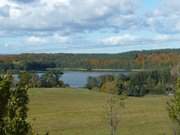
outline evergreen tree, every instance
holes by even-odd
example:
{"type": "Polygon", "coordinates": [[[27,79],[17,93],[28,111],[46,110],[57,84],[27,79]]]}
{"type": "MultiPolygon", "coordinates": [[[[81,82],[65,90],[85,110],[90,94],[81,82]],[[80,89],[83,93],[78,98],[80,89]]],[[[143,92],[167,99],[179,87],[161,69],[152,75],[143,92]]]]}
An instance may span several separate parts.
{"type": "MultiPolygon", "coordinates": [[[[180,130],[179,126],[180,128],[180,77],[177,82],[175,95],[174,95],[173,99],[169,102],[168,101],[168,106],[169,116],[173,121],[173,123],[174,121],[176,125],[177,123],[178,129],[179,130],[180,130]]],[[[175,131],[176,133],[176,130],[175,131]]]]}
{"type": "Polygon", "coordinates": [[[15,89],[11,89],[10,96],[8,104],[8,109],[7,113],[6,124],[5,133],[8,135],[26,135],[31,132],[31,127],[29,123],[27,121],[27,113],[28,109],[27,107],[29,100],[27,92],[27,88],[23,85],[18,85],[15,89]]]}
{"type": "Polygon", "coordinates": [[[4,77],[0,77],[0,135],[36,135],[38,134],[34,133],[29,122],[27,120],[27,115],[28,107],[27,107],[29,100],[27,91],[28,89],[25,84],[21,83],[17,84],[16,86],[12,86],[12,79],[10,75],[8,75],[4,77]]]}
{"type": "Polygon", "coordinates": [[[0,134],[3,135],[5,134],[4,130],[5,124],[4,119],[7,115],[7,110],[8,100],[10,96],[10,90],[9,92],[10,86],[10,81],[6,78],[4,79],[0,77],[0,134]]]}

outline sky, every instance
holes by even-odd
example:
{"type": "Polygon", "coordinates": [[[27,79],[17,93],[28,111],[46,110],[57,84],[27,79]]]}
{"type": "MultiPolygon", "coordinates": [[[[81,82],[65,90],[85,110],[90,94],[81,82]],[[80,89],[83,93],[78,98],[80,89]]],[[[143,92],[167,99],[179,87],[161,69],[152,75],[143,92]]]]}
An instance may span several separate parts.
{"type": "Polygon", "coordinates": [[[180,48],[180,0],[0,0],[0,54],[38,53],[117,53],[138,50],[164,49],[169,48],[180,48]]]}

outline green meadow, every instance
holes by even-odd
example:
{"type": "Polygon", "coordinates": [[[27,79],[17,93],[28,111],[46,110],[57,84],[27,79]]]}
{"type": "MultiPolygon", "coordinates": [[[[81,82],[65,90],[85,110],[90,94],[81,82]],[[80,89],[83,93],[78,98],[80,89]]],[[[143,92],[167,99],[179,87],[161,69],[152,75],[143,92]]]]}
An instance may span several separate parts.
{"type": "MultiPolygon", "coordinates": [[[[95,92],[84,89],[58,88],[46,89],[40,88],[42,89],[30,89],[29,92],[30,97],[29,114],[29,119],[33,125],[36,131],[43,133],[49,131],[51,135],[109,135],[109,128],[108,123],[106,118],[107,110],[106,105],[109,95],[102,93],[95,92]]],[[[168,97],[164,96],[146,96],[141,98],[129,97],[125,102],[125,108],[120,110],[120,122],[118,130],[118,135],[172,135],[172,127],[171,122],[168,117],[168,114],[166,110],[166,102],[168,101],[168,97]]]]}

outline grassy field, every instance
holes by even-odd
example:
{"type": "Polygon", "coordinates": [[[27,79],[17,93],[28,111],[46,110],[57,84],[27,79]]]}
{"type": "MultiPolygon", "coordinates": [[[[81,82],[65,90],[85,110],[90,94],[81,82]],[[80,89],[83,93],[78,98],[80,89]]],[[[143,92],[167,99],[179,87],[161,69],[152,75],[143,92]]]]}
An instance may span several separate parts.
{"type": "MultiPolygon", "coordinates": [[[[64,89],[33,89],[29,90],[30,96],[29,116],[32,123],[36,130],[42,133],[49,130],[51,135],[109,135],[109,130],[108,125],[105,118],[106,114],[105,107],[104,107],[108,98],[107,94],[101,93],[91,92],[86,90],[64,89]]],[[[168,117],[166,109],[166,102],[168,98],[164,96],[147,96],[142,98],[128,98],[126,102],[126,108],[122,112],[122,116],[119,128],[119,135],[172,135],[171,123],[168,117]]]]}

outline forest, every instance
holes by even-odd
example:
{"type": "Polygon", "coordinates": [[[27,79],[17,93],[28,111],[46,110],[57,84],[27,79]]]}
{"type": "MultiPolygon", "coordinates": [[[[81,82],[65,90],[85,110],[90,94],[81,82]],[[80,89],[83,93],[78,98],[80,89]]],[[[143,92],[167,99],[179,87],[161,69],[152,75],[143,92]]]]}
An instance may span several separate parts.
{"type": "Polygon", "coordinates": [[[64,53],[52,54],[45,53],[43,54],[30,54],[8,55],[0,55],[0,69],[2,73],[2,71],[11,70],[16,72],[19,71],[43,71],[56,68],[56,69],[65,70],[67,69],[72,70],[88,70],[90,71],[96,69],[122,69],[126,70],[141,69],[151,70],[160,68],[163,69],[169,69],[173,67],[175,65],[177,65],[180,59],[180,49],[166,49],[162,50],[141,51],[125,52],[127,53],[114,54],[62,54],[64,53]]]}

